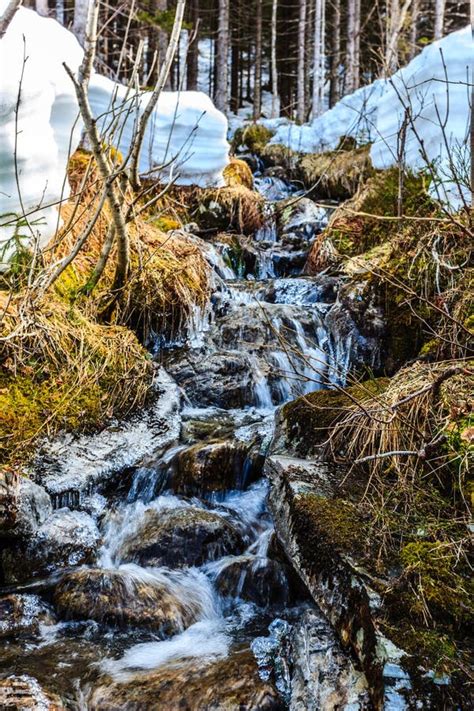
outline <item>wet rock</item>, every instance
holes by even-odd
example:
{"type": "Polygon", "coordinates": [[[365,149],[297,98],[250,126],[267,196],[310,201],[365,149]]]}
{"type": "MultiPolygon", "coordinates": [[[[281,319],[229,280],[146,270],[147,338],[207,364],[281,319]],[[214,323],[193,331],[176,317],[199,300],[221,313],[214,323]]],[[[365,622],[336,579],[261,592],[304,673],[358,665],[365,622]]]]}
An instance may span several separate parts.
{"type": "Polygon", "coordinates": [[[155,382],[156,396],[153,403],[126,421],[114,423],[98,433],[91,436],[80,436],[66,435],[45,444],[36,459],[33,474],[42,484],[52,498],[55,507],[67,506],[75,509],[84,497],[114,477],[118,477],[126,468],[139,465],[144,457],[160,451],[175,442],[179,436],[180,425],[179,404],[179,392],[175,383],[162,368],[158,374],[155,382]]]}
{"type": "Polygon", "coordinates": [[[142,709],[159,707],[168,711],[235,711],[239,709],[247,711],[281,711],[285,708],[274,686],[269,682],[263,682],[259,677],[255,659],[249,650],[232,654],[229,658],[206,664],[204,660],[182,663],[178,666],[164,668],[144,674],[136,675],[124,682],[105,681],[92,695],[88,707],[92,711],[110,711],[117,709],[125,711],[138,711],[142,709]]]}
{"type": "Polygon", "coordinates": [[[25,538],[32,535],[50,515],[52,511],[51,500],[45,489],[24,476],[20,476],[13,472],[2,471],[0,475],[0,538],[25,538]]]}
{"type": "Polygon", "coordinates": [[[6,711],[42,711],[63,711],[65,708],[60,700],[57,696],[45,691],[40,685],[36,679],[27,675],[13,676],[0,680],[0,708],[6,711]]]}
{"type": "Polygon", "coordinates": [[[185,602],[179,599],[159,580],[148,574],[135,572],[124,569],[84,569],[65,574],[54,591],[54,603],[59,614],[63,619],[90,620],[123,628],[130,627],[144,627],[152,630],[163,638],[170,636],[182,631],[195,621],[200,611],[198,602],[188,598],[185,602]]]}
{"type": "Polygon", "coordinates": [[[36,635],[39,631],[40,625],[49,624],[54,624],[55,620],[51,609],[43,602],[39,596],[28,594],[13,594],[0,598],[0,638],[4,638],[21,635],[24,636],[36,635]]]}
{"type": "Polygon", "coordinates": [[[281,565],[277,562],[264,557],[246,556],[241,556],[231,561],[220,570],[216,578],[216,586],[221,595],[253,602],[263,607],[276,604],[281,605],[286,604],[289,599],[289,593],[288,584],[285,573],[281,565]]]}
{"type": "Polygon", "coordinates": [[[304,248],[308,249],[310,241],[324,228],[327,223],[326,210],[317,207],[313,201],[308,198],[302,197],[296,198],[289,198],[277,204],[277,219],[278,237],[282,245],[293,248],[299,249],[304,248]]]}
{"type": "Polygon", "coordinates": [[[292,249],[292,250],[285,249],[284,247],[275,247],[272,251],[272,260],[274,276],[279,277],[295,276],[300,274],[306,262],[308,252],[307,249],[301,250],[292,249]]]}
{"type": "Polygon", "coordinates": [[[291,631],[289,638],[291,649],[291,693],[288,706],[290,711],[331,711],[336,708],[345,711],[363,711],[371,708],[366,679],[362,673],[356,670],[349,655],[342,650],[331,627],[318,611],[306,609],[291,631]]]}
{"type": "Polygon", "coordinates": [[[159,511],[152,509],[146,511],[136,533],[126,540],[120,551],[120,556],[123,562],[137,562],[141,565],[153,567],[166,566],[175,567],[187,565],[191,566],[200,565],[207,561],[215,560],[223,556],[241,552],[244,546],[240,533],[226,518],[213,512],[191,506],[159,511]]]}
{"type": "MultiPolygon", "coordinates": [[[[277,535],[285,550],[312,597],[330,624],[343,648],[351,650],[367,680],[371,703],[375,709],[392,708],[406,708],[407,696],[415,709],[418,697],[413,684],[399,664],[405,653],[382,634],[380,628],[385,612],[379,590],[384,590],[386,582],[370,577],[358,558],[358,538],[362,522],[351,515],[354,510],[336,495],[343,479],[326,465],[282,456],[270,456],[266,461],[265,470],[271,482],[269,501],[277,535]],[[397,682],[397,674],[402,676],[403,685],[397,682]]],[[[432,683],[430,690],[426,691],[426,679],[417,671],[416,685],[423,685],[422,698],[429,700],[428,708],[443,708],[441,693],[432,683]]]]}
{"type": "Polygon", "coordinates": [[[100,534],[94,521],[86,512],[71,511],[67,509],[61,509],[53,513],[27,542],[18,546],[5,549],[2,553],[2,559],[5,581],[9,584],[26,581],[31,578],[48,575],[60,569],[92,562],[95,557],[100,539],[100,534]]]}
{"type": "Polygon", "coordinates": [[[173,471],[168,481],[168,486],[175,492],[190,495],[198,495],[228,491],[232,489],[240,489],[255,480],[261,471],[261,465],[249,456],[249,444],[232,440],[228,441],[197,444],[179,453],[174,464],[173,471]]]}
{"type": "Polygon", "coordinates": [[[240,408],[252,402],[253,394],[253,385],[251,373],[251,364],[247,355],[239,351],[226,351],[220,350],[203,356],[192,361],[186,356],[175,359],[168,366],[170,372],[185,391],[192,402],[205,406],[214,405],[225,408],[240,408]]]}

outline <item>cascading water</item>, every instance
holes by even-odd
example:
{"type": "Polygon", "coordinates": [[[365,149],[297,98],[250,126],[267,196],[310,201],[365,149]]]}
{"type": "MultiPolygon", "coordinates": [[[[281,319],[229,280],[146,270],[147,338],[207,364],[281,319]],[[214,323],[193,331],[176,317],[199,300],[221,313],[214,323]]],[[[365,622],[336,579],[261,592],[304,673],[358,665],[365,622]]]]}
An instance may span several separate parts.
{"type": "MultiPolygon", "coordinates": [[[[80,570],[77,594],[83,607],[71,620],[45,628],[40,643],[21,650],[20,673],[47,674],[46,653],[60,670],[59,660],[71,656],[81,662],[56,674],[58,690],[72,700],[71,707],[89,709],[87,700],[97,678],[106,673],[111,680],[127,680],[140,673],[187,664],[194,660],[207,665],[233,654],[235,650],[251,643],[265,679],[268,659],[278,646],[282,629],[286,633],[307,603],[298,599],[284,562],[274,553],[272,524],[266,507],[267,483],[258,477],[272,429],[274,407],[297,396],[342,380],[350,364],[350,343],[333,344],[325,326],[325,316],[334,299],[334,285],[328,280],[296,276],[301,253],[281,245],[272,207],[268,226],[256,236],[260,249],[253,273],[237,273],[230,268],[225,244],[207,244],[204,253],[215,274],[213,301],[206,311],[195,310],[189,321],[186,343],[166,344],[165,364],[184,392],[181,441],[136,470],[124,495],[113,497],[97,514],[103,543],[95,564],[80,570]],[[103,593],[117,589],[117,599],[111,597],[110,609],[96,609],[103,593]],[[225,458],[212,463],[213,451],[226,451],[225,458]],[[162,610],[165,619],[156,622],[156,609],[162,610]],[[112,621],[117,620],[128,622],[116,630],[112,621]],[[95,577],[101,581],[99,588],[90,588],[95,577]],[[271,638],[264,636],[270,623],[271,638]],[[281,266],[283,253],[288,267],[281,266]]],[[[280,179],[259,179],[256,187],[272,201],[295,194],[295,189],[280,179]]],[[[280,690],[287,699],[288,670],[281,661],[280,690]]]]}

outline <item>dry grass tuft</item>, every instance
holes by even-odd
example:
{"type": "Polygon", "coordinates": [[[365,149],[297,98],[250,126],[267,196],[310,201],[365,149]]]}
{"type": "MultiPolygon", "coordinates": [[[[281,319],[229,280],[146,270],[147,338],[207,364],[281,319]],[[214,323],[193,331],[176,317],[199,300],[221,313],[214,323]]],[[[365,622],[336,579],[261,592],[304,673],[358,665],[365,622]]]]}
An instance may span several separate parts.
{"type": "Polygon", "coordinates": [[[316,154],[308,154],[301,157],[298,166],[300,177],[312,194],[320,197],[336,199],[346,199],[354,195],[360,187],[374,171],[371,163],[369,154],[370,146],[349,150],[340,150],[316,154]]]}
{"type": "Polygon", "coordinates": [[[43,301],[33,301],[19,295],[12,300],[0,325],[0,448],[3,461],[13,462],[27,459],[32,452],[32,445],[41,437],[54,435],[60,430],[84,430],[101,425],[113,415],[124,415],[145,402],[153,379],[154,367],[133,333],[124,327],[99,325],[76,309],[70,308],[58,298],[49,294],[43,301]]]}
{"type": "Polygon", "coordinates": [[[253,189],[253,177],[252,172],[248,164],[244,161],[237,158],[231,157],[229,164],[225,168],[223,172],[227,187],[243,186],[251,190],[253,189]]]}

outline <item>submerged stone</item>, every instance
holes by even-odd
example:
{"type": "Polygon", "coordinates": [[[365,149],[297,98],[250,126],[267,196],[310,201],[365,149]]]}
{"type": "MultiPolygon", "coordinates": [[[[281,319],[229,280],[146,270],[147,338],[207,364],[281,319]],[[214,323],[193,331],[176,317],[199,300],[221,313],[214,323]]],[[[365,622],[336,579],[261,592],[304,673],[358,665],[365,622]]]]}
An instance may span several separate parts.
{"type": "Polygon", "coordinates": [[[175,567],[184,566],[197,566],[220,557],[242,552],[244,544],[241,534],[228,519],[216,513],[192,506],[160,511],[150,509],[146,511],[135,534],[127,538],[119,553],[122,562],[136,562],[144,566],[156,567],[163,566],[175,567]]]}
{"type": "Polygon", "coordinates": [[[37,595],[29,594],[13,594],[0,598],[0,638],[5,638],[18,635],[27,636],[38,634],[40,625],[49,624],[53,624],[55,620],[52,610],[37,595]]]}
{"type": "Polygon", "coordinates": [[[65,619],[90,620],[123,628],[130,627],[145,627],[152,630],[163,638],[180,632],[195,621],[200,611],[200,607],[196,601],[178,599],[168,587],[151,575],[139,575],[125,570],[103,569],[82,569],[64,575],[54,591],[54,602],[59,615],[65,619]]]}
{"type": "Polygon", "coordinates": [[[125,711],[158,708],[168,711],[235,711],[239,709],[247,711],[282,711],[285,707],[275,687],[268,681],[264,682],[259,677],[256,662],[249,649],[231,654],[229,658],[213,662],[200,659],[135,675],[123,682],[107,680],[93,692],[88,708],[92,711],[110,711],[117,709],[125,711]]]}
{"type": "Polygon", "coordinates": [[[223,596],[233,597],[253,602],[263,607],[276,604],[286,604],[289,599],[288,583],[282,566],[276,561],[267,558],[250,556],[241,556],[232,560],[220,570],[216,578],[216,587],[223,596]]]}

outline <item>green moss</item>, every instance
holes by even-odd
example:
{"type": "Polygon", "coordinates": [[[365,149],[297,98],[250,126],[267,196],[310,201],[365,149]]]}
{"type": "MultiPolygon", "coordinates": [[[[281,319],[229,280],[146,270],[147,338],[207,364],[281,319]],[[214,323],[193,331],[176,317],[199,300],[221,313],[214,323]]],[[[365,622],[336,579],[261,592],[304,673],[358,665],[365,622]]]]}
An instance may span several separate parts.
{"type": "Polygon", "coordinates": [[[471,603],[474,586],[457,571],[457,558],[455,549],[443,542],[416,541],[407,544],[401,549],[400,558],[405,574],[410,580],[415,593],[410,602],[410,611],[422,619],[426,614],[427,610],[437,617],[448,618],[456,622],[472,620],[472,611],[471,603]]]}
{"type": "Polygon", "coordinates": [[[298,496],[295,503],[295,516],[298,521],[298,526],[303,534],[301,538],[306,552],[310,559],[316,555],[320,560],[323,551],[327,549],[329,558],[332,558],[335,551],[341,552],[354,553],[362,548],[364,541],[364,522],[355,505],[343,498],[336,498],[330,499],[311,493],[298,496]]]}
{"type": "Polygon", "coordinates": [[[269,142],[273,135],[272,131],[260,124],[256,123],[248,126],[244,129],[242,136],[242,144],[246,146],[253,153],[260,155],[265,147],[269,142]]]}
{"type": "Polygon", "coordinates": [[[321,153],[303,155],[298,164],[298,172],[301,179],[313,197],[318,197],[342,200],[353,196],[361,185],[374,173],[370,159],[368,145],[361,148],[350,148],[321,153]]]}

